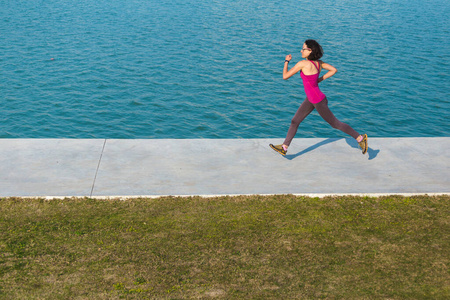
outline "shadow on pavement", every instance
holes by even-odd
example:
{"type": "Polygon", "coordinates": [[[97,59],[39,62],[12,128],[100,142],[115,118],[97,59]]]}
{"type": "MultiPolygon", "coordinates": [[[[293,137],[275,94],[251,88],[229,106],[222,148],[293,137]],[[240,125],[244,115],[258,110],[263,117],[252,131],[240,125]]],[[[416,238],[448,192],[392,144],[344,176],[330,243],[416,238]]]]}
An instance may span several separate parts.
{"type": "MultiPolygon", "coordinates": [[[[284,156],[287,160],[292,160],[304,154],[314,150],[324,145],[335,142],[342,139],[343,138],[329,138],[325,140],[324,140],[301,151],[295,154],[288,155],[284,156]]],[[[367,158],[370,160],[375,159],[380,151],[381,150],[376,150],[369,147],[367,153],[369,157],[367,158]]],[[[355,139],[351,138],[347,138],[345,139],[347,143],[347,144],[353,148],[359,149],[360,150],[359,146],[355,139]]]]}
{"type": "MultiPolygon", "coordinates": [[[[369,142],[369,147],[367,151],[369,161],[370,160],[371,160],[377,157],[377,156],[380,151],[379,149],[376,150],[371,148],[369,142]]],[[[350,138],[346,138],[346,140],[347,144],[351,146],[353,148],[359,149],[360,150],[359,146],[355,139],[350,138]]],[[[370,142],[370,139],[369,140],[370,142]]]]}
{"type": "Polygon", "coordinates": [[[283,156],[287,159],[291,160],[297,157],[314,150],[320,147],[321,146],[334,142],[343,138],[329,138],[325,140],[324,140],[309,147],[302,151],[295,154],[283,156]]]}

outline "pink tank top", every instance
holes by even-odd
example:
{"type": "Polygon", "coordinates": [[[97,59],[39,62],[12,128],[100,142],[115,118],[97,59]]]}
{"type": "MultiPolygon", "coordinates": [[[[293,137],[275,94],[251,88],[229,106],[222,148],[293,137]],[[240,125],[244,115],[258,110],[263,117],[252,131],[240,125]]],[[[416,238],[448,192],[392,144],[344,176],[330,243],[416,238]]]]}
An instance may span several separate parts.
{"type": "Polygon", "coordinates": [[[326,96],[320,90],[318,86],[318,80],[320,73],[320,63],[318,62],[319,67],[312,61],[310,62],[317,68],[319,72],[316,74],[310,75],[306,75],[301,72],[300,73],[301,79],[302,77],[305,92],[308,99],[311,103],[318,103],[322,101],[326,96]]]}

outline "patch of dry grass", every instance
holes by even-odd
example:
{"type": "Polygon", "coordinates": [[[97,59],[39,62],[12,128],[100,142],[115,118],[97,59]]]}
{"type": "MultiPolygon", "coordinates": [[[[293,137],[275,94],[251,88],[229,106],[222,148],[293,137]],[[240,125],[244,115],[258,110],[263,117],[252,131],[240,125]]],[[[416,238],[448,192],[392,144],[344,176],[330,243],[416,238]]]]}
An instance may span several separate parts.
{"type": "Polygon", "coordinates": [[[250,196],[207,198],[200,197],[117,200],[67,199],[63,200],[23,199],[8,198],[0,200],[0,298],[55,299],[177,299],[216,298],[220,299],[379,298],[421,298],[450,299],[448,266],[449,262],[449,196],[385,197],[376,198],[346,197],[311,198],[280,195],[276,196],[250,196]]]}

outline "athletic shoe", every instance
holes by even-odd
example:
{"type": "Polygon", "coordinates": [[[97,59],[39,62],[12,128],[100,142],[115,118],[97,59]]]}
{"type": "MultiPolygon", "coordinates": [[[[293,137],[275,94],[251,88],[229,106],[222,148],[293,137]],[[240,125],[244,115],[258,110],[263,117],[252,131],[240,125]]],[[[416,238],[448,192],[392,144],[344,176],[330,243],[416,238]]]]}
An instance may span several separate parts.
{"type": "Polygon", "coordinates": [[[279,153],[284,156],[286,155],[287,151],[283,149],[282,145],[276,145],[270,144],[269,146],[274,150],[278,152],[279,153]]]}
{"type": "Polygon", "coordinates": [[[368,138],[367,134],[363,134],[363,139],[358,143],[360,148],[362,149],[362,154],[365,154],[367,152],[368,148],[368,138]]]}

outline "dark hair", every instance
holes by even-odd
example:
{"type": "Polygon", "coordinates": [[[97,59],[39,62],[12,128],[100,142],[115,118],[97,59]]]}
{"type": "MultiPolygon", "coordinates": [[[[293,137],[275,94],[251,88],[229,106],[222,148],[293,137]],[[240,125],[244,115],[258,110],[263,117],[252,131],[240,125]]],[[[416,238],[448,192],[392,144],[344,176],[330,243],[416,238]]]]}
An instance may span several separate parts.
{"type": "Polygon", "coordinates": [[[309,60],[319,60],[323,55],[323,50],[319,43],[317,41],[310,39],[305,41],[306,46],[311,49],[311,52],[309,56],[308,57],[309,60]]]}

